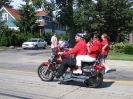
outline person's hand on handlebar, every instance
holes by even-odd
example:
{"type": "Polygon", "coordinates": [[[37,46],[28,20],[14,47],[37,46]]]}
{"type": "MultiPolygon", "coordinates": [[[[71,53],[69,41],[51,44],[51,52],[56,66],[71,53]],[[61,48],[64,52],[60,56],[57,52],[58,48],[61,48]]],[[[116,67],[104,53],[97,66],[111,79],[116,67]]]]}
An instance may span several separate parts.
{"type": "Polygon", "coordinates": [[[59,55],[62,55],[64,53],[62,52],[58,52],[59,55]]]}

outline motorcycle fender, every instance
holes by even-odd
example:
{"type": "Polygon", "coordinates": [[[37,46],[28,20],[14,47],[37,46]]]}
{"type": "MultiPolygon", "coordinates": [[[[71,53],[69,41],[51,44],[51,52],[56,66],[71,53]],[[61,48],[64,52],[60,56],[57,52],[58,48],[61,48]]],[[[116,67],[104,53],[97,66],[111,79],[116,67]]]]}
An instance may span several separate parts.
{"type": "Polygon", "coordinates": [[[50,65],[49,64],[49,62],[43,62],[42,64],[46,66],[50,65]]]}

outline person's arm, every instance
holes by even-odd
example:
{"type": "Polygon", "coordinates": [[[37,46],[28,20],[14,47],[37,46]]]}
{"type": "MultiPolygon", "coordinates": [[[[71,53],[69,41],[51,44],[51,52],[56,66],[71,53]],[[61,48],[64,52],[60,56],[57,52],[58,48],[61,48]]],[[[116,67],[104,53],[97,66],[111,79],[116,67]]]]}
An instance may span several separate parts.
{"type": "Polygon", "coordinates": [[[103,53],[105,50],[109,45],[107,40],[106,40],[102,43],[104,43],[104,45],[102,48],[103,53]]]}
{"type": "Polygon", "coordinates": [[[90,44],[88,43],[86,44],[87,48],[87,51],[90,52],[90,44]]]}
{"type": "Polygon", "coordinates": [[[102,48],[103,53],[108,46],[108,44],[104,45],[102,48]]]}
{"type": "Polygon", "coordinates": [[[91,45],[89,50],[91,51],[89,53],[95,52],[99,50],[100,50],[101,46],[101,44],[97,43],[95,43],[91,45]]]}
{"type": "Polygon", "coordinates": [[[53,44],[53,40],[54,41],[52,36],[51,39],[51,44],[53,44]]]}
{"type": "Polygon", "coordinates": [[[80,48],[78,43],[74,46],[75,47],[70,50],[66,52],[63,52],[64,55],[74,54],[78,52],[79,48],[80,48]]]}

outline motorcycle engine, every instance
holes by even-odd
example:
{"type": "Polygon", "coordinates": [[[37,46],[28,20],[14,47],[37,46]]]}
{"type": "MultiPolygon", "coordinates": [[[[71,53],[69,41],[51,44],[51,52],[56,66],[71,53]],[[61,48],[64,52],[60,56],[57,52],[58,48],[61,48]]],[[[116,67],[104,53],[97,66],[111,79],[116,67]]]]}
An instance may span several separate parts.
{"type": "Polygon", "coordinates": [[[94,66],[93,65],[89,66],[91,65],[87,65],[83,66],[82,70],[85,76],[93,76],[97,74],[97,71],[96,71],[94,66]]]}

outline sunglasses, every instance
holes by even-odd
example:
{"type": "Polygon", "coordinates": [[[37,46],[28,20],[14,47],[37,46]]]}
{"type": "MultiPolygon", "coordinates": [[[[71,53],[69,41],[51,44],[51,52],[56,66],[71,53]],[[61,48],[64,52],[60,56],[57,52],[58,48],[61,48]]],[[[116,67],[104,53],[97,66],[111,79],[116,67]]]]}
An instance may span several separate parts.
{"type": "Polygon", "coordinates": [[[97,38],[95,35],[93,38],[97,38]]]}

